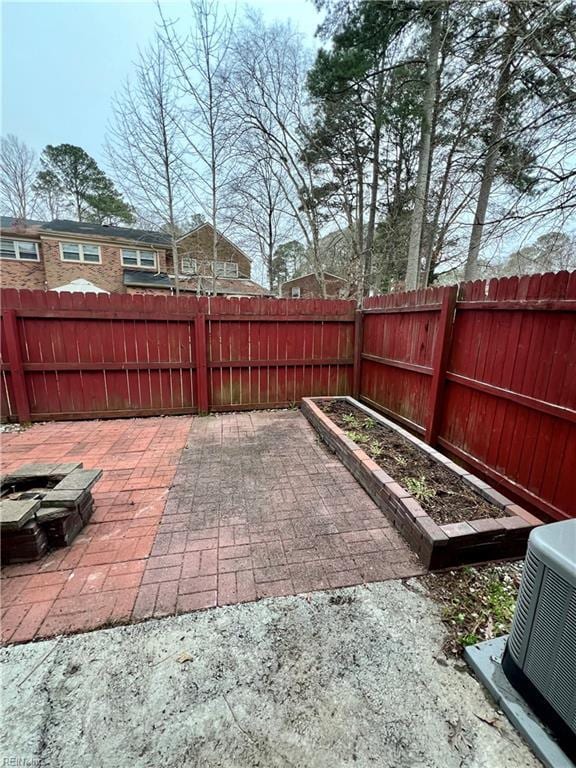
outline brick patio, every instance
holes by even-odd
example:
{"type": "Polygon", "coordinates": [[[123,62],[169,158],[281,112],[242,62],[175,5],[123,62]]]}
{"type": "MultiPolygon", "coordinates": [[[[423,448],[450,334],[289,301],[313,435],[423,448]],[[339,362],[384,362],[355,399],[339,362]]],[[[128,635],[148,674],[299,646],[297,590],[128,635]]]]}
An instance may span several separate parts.
{"type": "Polygon", "coordinates": [[[89,524],[67,549],[57,550],[36,563],[6,566],[2,572],[2,642],[16,642],[226,604],[415,575],[424,569],[353,477],[320,442],[299,411],[235,413],[201,418],[178,417],[96,422],[65,422],[37,425],[23,433],[3,435],[2,469],[8,471],[28,461],[83,461],[86,468],[103,468],[104,474],[93,490],[96,510],[89,524]]]}
{"type": "Polygon", "coordinates": [[[421,565],[370,498],[338,460],[324,447],[299,411],[253,412],[193,420],[187,446],[182,455],[146,567],[133,614],[140,618],[258,599],[408,576],[423,572],[421,565]]]}
{"type": "Polygon", "coordinates": [[[16,642],[63,633],[86,630],[112,623],[125,623],[130,620],[146,561],[151,549],[180,453],[188,435],[190,418],[174,417],[169,419],[160,418],[85,422],[64,422],[36,425],[23,433],[2,435],[2,471],[6,472],[30,461],[82,461],[85,468],[100,468],[104,470],[103,478],[92,489],[96,509],[89,523],[80,533],[70,547],[56,550],[37,562],[7,566],[2,569],[1,595],[2,605],[2,642],[16,642]]]}

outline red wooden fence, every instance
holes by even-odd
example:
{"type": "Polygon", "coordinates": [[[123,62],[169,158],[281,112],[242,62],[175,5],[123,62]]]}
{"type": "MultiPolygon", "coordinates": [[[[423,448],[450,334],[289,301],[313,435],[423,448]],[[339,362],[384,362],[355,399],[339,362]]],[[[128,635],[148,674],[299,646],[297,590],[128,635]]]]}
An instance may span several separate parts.
{"type": "Polygon", "coordinates": [[[1,293],[3,324],[0,339],[1,374],[0,405],[3,417],[25,421],[188,413],[288,406],[306,395],[345,394],[351,390],[353,373],[354,306],[348,301],[249,299],[171,298],[159,296],[93,295],[6,290],[1,293]]]}
{"type": "Polygon", "coordinates": [[[553,518],[576,517],[576,271],[469,283],[458,287],[438,288],[366,299],[360,369],[356,392],[362,400],[385,412],[465,462],[479,472],[553,518]]]}
{"type": "Polygon", "coordinates": [[[353,394],[421,434],[553,518],[576,516],[576,272],[481,282],[367,299],[362,312],[346,301],[252,299],[66,294],[2,290],[2,327],[0,335],[0,405],[2,417],[20,421],[188,413],[288,406],[303,396],[353,394]]]}

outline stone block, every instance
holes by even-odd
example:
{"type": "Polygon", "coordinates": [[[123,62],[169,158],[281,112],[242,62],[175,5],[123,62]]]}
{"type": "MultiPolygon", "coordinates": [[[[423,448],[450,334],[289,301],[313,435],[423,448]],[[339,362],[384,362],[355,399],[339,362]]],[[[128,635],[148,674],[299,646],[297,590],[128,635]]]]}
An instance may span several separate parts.
{"type": "Polygon", "coordinates": [[[41,527],[35,520],[31,520],[22,527],[16,530],[10,530],[3,532],[1,539],[1,556],[4,563],[14,563],[27,562],[41,558],[48,550],[48,539],[41,527]]]}
{"type": "Polygon", "coordinates": [[[75,510],[65,509],[65,514],[61,514],[57,517],[52,517],[41,524],[46,534],[49,544],[53,547],[63,547],[69,545],[84,526],[84,522],[80,514],[75,510]]]}
{"type": "Polygon", "coordinates": [[[56,488],[49,491],[41,501],[41,507],[48,507],[59,506],[70,507],[78,507],[85,503],[90,494],[85,488],[79,489],[62,489],[56,488]]]}
{"type": "Polygon", "coordinates": [[[3,532],[9,530],[16,530],[22,528],[27,522],[33,518],[36,511],[40,506],[40,500],[8,500],[0,500],[0,528],[3,532]]]}
{"type": "Polygon", "coordinates": [[[78,490],[89,491],[92,487],[102,475],[102,470],[83,470],[77,469],[69,474],[55,486],[54,490],[59,491],[78,490]]]}

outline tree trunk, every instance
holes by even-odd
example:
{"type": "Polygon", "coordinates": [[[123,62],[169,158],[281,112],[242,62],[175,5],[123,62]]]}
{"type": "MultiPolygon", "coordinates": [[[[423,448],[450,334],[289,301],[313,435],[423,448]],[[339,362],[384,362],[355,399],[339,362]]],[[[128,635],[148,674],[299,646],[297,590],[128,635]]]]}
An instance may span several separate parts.
{"type": "Polygon", "coordinates": [[[172,228],[171,243],[171,248],[173,264],[174,276],[174,281],[175,295],[179,296],[180,291],[179,280],[179,264],[178,249],[175,234],[172,228]]]}
{"type": "Polygon", "coordinates": [[[486,213],[500,150],[500,144],[505,124],[505,103],[512,79],[513,50],[517,35],[516,28],[517,9],[511,2],[507,29],[504,40],[498,81],[495,98],[488,147],[482,171],[481,181],[477,204],[471,234],[464,276],[464,280],[474,280],[477,275],[477,267],[486,213]]]}
{"type": "Polygon", "coordinates": [[[432,11],[429,49],[426,76],[426,90],[424,95],[419,160],[414,203],[414,210],[412,215],[405,286],[407,290],[415,290],[418,286],[420,267],[420,246],[422,229],[426,205],[426,193],[428,170],[431,160],[431,143],[433,118],[437,81],[438,62],[442,39],[442,7],[437,7],[432,11]]]}
{"type": "Polygon", "coordinates": [[[364,276],[363,294],[368,295],[371,283],[374,238],[375,232],[380,173],[380,150],[382,127],[382,110],[384,75],[383,70],[379,75],[377,85],[375,111],[376,109],[373,137],[373,155],[370,196],[366,236],[364,244],[364,276]]]}

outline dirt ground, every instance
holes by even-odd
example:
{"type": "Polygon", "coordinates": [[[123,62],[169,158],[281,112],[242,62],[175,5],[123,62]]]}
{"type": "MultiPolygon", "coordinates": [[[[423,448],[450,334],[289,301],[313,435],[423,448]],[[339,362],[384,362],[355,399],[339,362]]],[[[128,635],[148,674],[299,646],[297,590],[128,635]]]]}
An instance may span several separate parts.
{"type": "Polygon", "coordinates": [[[413,579],[407,582],[392,581],[296,597],[275,598],[1,649],[2,701],[2,757],[21,760],[10,764],[59,768],[254,768],[338,768],[346,766],[389,768],[529,768],[540,765],[503,716],[499,714],[461,661],[446,658],[441,650],[446,637],[438,606],[422,593],[422,584],[413,579]]]}

